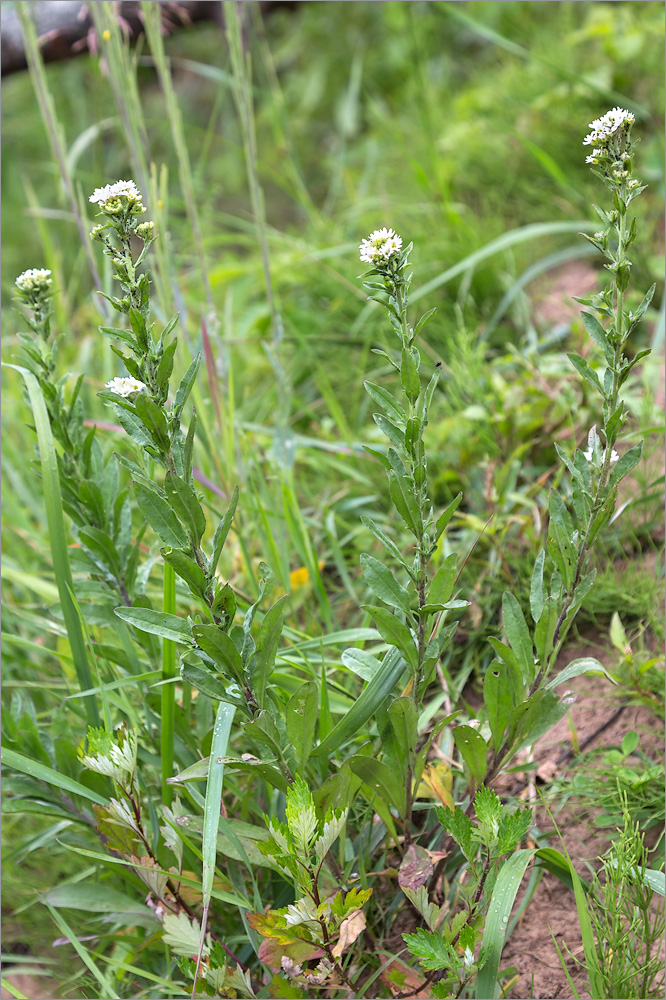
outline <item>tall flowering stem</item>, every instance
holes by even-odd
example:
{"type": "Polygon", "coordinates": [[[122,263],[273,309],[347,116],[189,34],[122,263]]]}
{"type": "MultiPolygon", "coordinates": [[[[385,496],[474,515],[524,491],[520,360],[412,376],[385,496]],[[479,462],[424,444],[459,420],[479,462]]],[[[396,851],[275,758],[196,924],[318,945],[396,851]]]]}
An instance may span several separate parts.
{"type": "Polygon", "coordinates": [[[401,400],[382,386],[366,381],[365,389],[383,412],[374,414],[374,420],[390,441],[386,452],[368,448],[386,469],[391,500],[400,518],[414,538],[413,556],[407,557],[386,531],[366,516],[362,520],[387,551],[393,564],[397,561],[408,578],[408,587],[401,586],[392,569],[370,554],[362,553],[361,563],[366,582],[377,598],[390,607],[366,606],[383,638],[400,653],[410,669],[411,709],[401,706],[399,711],[407,730],[407,762],[404,773],[405,795],[405,844],[410,842],[416,744],[418,740],[417,719],[425,690],[435,674],[437,660],[452,638],[456,625],[444,625],[447,611],[467,606],[467,602],[451,600],[455,582],[455,556],[446,559],[431,580],[429,567],[440,538],[461,499],[460,494],[436,520],[428,489],[427,462],[424,438],[430,408],[440,372],[437,365],[426,387],[421,384],[421,357],[414,340],[437,310],[433,309],[422,316],[413,328],[409,326],[407,310],[411,274],[407,273],[412,245],[403,248],[402,239],[391,229],[383,228],[372,233],[360,246],[360,259],[372,267],[362,278],[371,298],[387,307],[389,320],[399,341],[399,351],[390,353],[378,348],[374,352],[386,359],[400,377],[401,400]]]}
{"type": "Polygon", "coordinates": [[[615,508],[619,483],[641,459],[643,446],[642,442],[620,457],[614,448],[628,415],[619,393],[633,367],[651,351],[644,349],[628,359],[625,354],[627,342],[647,311],[657,285],[652,285],[635,311],[627,311],[625,305],[632,263],[627,252],[637,236],[636,218],[629,219],[629,204],[646,188],[633,174],[634,144],[630,138],[635,115],[617,107],[589,124],[591,131],[583,141],[584,145],[594,144],[593,152],[585,158],[593,172],[612,193],[612,208],[593,206],[604,227],[592,236],[582,233],[606,258],[605,268],[612,274],[612,282],[598,294],[576,300],[594,311],[581,313],[587,332],[603,351],[606,367],[601,378],[579,354],[570,354],[569,358],[581,376],[599,392],[603,400],[601,437],[594,426],[589,432],[587,452],[577,451],[572,463],[558,446],[558,453],[573,475],[573,500],[578,522],[574,539],[576,554],[572,585],[566,589],[563,603],[554,632],[550,657],[542,664],[532,687],[532,692],[552,666],[571,622],[576,593],[588,561],[590,547],[598,533],[611,518],[615,508]]]}
{"type": "MultiPolygon", "coordinates": [[[[604,227],[592,236],[582,234],[604,255],[612,280],[600,293],[576,300],[589,308],[581,314],[587,331],[603,352],[606,368],[599,374],[582,355],[568,354],[577,371],[602,397],[602,419],[599,431],[593,425],[587,436],[587,449],[576,449],[572,458],[556,445],[558,455],[569,471],[572,486],[571,509],[554,489],[549,500],[549,534],[547,552],[540,552],[533,573],[530,606],[535,625],[533,643],[510,600],[503,604],[505,627],[513,651],[523,649],[536,654],[531,671],[527,652],[521,664],[528,683],[526,695],[528,704],[548,703],[554,683],[546,684],[573,620],[594,583],[595,570],[589,568],[589,556],[596,537],[614,515],[619,485],[641,459],[643,442],[620,455],[615,448],[628,415],[620,392],[633,367],[651,351],[643,349],[630,358],[625,355],[626,344],[648,309],[656,287],[652,285],[634,312],[626,309],[626,294],[632,269],[628,251],[637,234],[636,220],[629,218],[630,204],[645,188],[633,175],[632,113],[616,107],[590,124],[591,131],[583,142],[594,147],[585,160],[611,193],[612,205],[607,209],[593,206],[604,227]]],[[[489,759],[485,782],[490,783],[526,740],[521,726],[510,719],[505,733],[494,738],[495,750],[489,759]]],[[[505,648],[491,639],[503,663],[495,672],[498,676],[512,664],[505,648]]],[[[487,704],[493,704],[492,682],[488,685],[487,704]]]]}

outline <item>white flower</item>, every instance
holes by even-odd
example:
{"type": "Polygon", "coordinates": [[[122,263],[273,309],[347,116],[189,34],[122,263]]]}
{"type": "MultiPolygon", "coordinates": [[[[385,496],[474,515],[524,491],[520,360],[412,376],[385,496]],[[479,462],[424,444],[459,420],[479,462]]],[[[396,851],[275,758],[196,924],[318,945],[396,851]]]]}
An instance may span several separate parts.
{"type": "MultiPolygon", "coordinates": [[[[590,123],[589,126],[592,131],[587,135],[583,141],[583,145],[589,145],[598,141],[605,145],[611,137],[619,128],[632,125],[635,120],[635,116],[629,111],[619,107],[615,107],[599,118],[590,123]]],[[[598,149],[593,152],[598,155],[598,149]]]]}
{"type": "Polygon", "coordinates": [[[359,246],[360,256],[361,261],[367,263],[375,265],[386,263],[399,255],[402,245],[402,238],[391,229],[383,228],[371,233],[369,237],[363,240],[359,246]]]}
{"type": "Polygon", "coordinates": [[[146,388],[145,384],[139,380],[133,377],[116,377],[106,383],[105,387],[112,392],[123,397],[127,397],[133,394],[141,391],[146,388]]]}
{"type": "Polygon", "coordinates": [[[464,953],[463,958],[463,964],[466,969],[469,969],[474,963],[474,954],[471,948],[467,946],[464,953]]]}
{"type": "Polygon", "coordinates": [[[41,268],[33,268],[25,271],[16,278],[15,283],[19,290],[25,292],[35,292],[44,291],[51,287],[52,282],[51,277],[51,270],[41,268]]]}
{"type": "Polygon", "coordinates": [[[89,199],[90,203],[104,205],[111,200],[123,197],[127,198],[131,202],[141,202],[141,194],[133,180],[126,181],[121,180],[114,183],[95,190],[89,199]]]}

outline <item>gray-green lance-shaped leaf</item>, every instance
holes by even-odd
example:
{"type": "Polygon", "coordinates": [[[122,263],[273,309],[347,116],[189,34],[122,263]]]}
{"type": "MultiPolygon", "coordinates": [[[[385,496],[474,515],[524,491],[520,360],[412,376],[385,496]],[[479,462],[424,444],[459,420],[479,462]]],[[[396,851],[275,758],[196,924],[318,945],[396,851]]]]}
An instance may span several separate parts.
{"type": "Polygon", "coordinates": [[[582,377],[590,384],[597,389],[600,394],[605,398],[605,393],[600,381],[595,371],[590,366],[588,362],[581,356],[575,353],[572,353],[567,355],[571,362],[582,377]]]}
{"type": "Polygon", "coordinates": [[[343,665],[366,681],[370,681],[381,667],[381,661],[371,654],[366,651],[355,648],[350,648],[343,651],[341,658],[343,665]]]}
{"type": "Polygon", "coordinates": [[[614,351],[609,339],[608,335],[598,320],[593,314],[583,311],[581,315],[586,329],[591,338],[602,348],[606,362],[611,366],[615,365],[614,351]]]}
{"type": "Polygon", "coordinates": [[[457,567],[457,557],[455,553],[451,553],[442,563],[435,574],[430,584],[427,597],[428,603],[434,605],[448,602],[452,594],[455,582],[457,567]]]}
{"type": "Polygon", "coordinates": [[[523,680],[517,665],[508,665],[498,660],[494,660],[488,667],[484,680],[484,702],[493,739],[493,749],[498,752],[503,742],[510,714],[523,697],[523,680]]]}
{"type": "Polygon", "coordinates": [[[632,470],[641,458],[643,449],[643,442],[632,448],[619,458],[619,459],[612,467],[608,488],[610,491],[632,470]]]}
{"type": "Polygon", "coordinates": [[[360,557],[363,574],[368,585],[376,596],[390,606],[405,613],[409,613],[410,607],[410,597],[408,592],[396,579],[394,573],[385,566],[377,559],[363,552],[360,557]]]}
{"type": "Polygon", "coordinates": [[[181,662],[180,672],[181,678],[190,684],[213,701],[222,701],[232,704],[249,715],[250,711],[245,700],[234,694],[229,693],[230,682],[197,663],[192,663],[184,659],[181,662]]]}
{"type": "Polygon", "coordinates": [[[520,605],[514,595],[509,592],[504,592],[502,600],[502,611],[504,630],[510,645],[517,657],[523,676],[530,684],[534,677],[534,652],[531,637],[520,605]]]}
{"type": "Polygon", "coordinates": [[[190,625],[187,620],[175,615],[150,609],[137,607],[118,607],[113,610],[116,616],[141,631],[156,635],[174,642],[191,646],[193,642],[190,625]]]}
{"type": "Polygon", "coordinates": [[[163,451],[168,450],[169,442],[166,419],[160,407],[145,393],[141,392],[136,397],[134,404],[135,412],[150,434],[155,444],[163,451]]]}
{"type": "Polygon", "coordinates": [[[401,760],[406,764],[414,755],[418,740],[418,714],[416,706],[412,698],[406,697],[401,697],[394,700],[389,708],[388,713],[400,753],[401,760]]]}
{"type": "Polygon", "coordinates": [[[410,482],[406,477],[398,475],[395,471],[391,470],[388,474],[389,488],[391,499],[398,512],[413,533],[418,536],[420,532],[421,522],[421,517],[418,505],[410,482]]]}
{"type": "Polygon", "coordinates": [[[455,744],[461,755],[470,775],[474,789],[480,786],[487,771],[487,746],[485,741],[478,731],[469,726],[463,725],[453,728],[453,736],[455,744]]]}
{"type": "Polygon", "coordinates": [[[396,544],[384,530],[374,521],[366,515],[361,515],[361,522],[367,527],[401,565],[408,569],[404,556],[396,544]]]}
{"type": "Polygon", "coordinates": [[[386,389],[369,381],[364,381],[364,387],[375,403],[381,407],[391,420],[404,423],[406,416],[404,409],[397,399],[386,389]]]}
{"type": "Polygon", "coordinates": [[[457,509],[462,499],[462,492],[455,497],[438,518],[436,522],[436,528],[433,542],[436,543],[446,528],[453,515],[457,509]]]}
{"type": "Polygon", "coordinates": [[[194,546],[198,547],[206,527],[206,520],[200,503],[191,487],[183,480],[172,472],[168,471],[165,478],[165,491],[170,505],[188,532],[194,546]]]}
{"type": "Polygon", "coordinates": [[[184,548],[188,546],[188,539],[187,534],[167,501],[158,494],[136,481],[134,487],[136,499],[142,515],[164,544],[172,548],[184,548]]]}
{"type": "Polygon", "coordinates": [[[208,583],[204,572],[194,559],[187,555],[180,549],[172,549],[168,547],[162,547],[160,551],[163,558],[190,587],[196,595],[203,597],[208,587],[208,583]]]}
{"type": "Polygon", "coordinates": [[[390,694],[407,667],[397,648],[392,647],[384,657],[380,668],[363,690],[350,709],[321,742],[313,753],[318,756],[333,753],[347,742],[357,737],[367,722],[376,712],[379,707],[390,694]]]}
{"type": "Polygon", "coordinates": [[[263,709],[268,680],[274,668],[277,650],[283,627],[283,608],[288,596],[284,594],[266,614],[262,622],[257,639],[255,652],[252,661],[252,689],[259,706],[263,709]]]}
{"type": "Polygon", "coordinates": [[[267,747],[278,757],[282,756],[282,751],[280,735],[275,722],[271,715],[266,710],[262,710],[252,721],[243,724],[243,729],[253,740],[262,745],[267,747]]]}
{"type": "Polygon", "coordinates": [[[213,553],[211,557],[209,568],[209,575],[212,577],[216,569],[222,550],[230,529],[239,499],[239,487],[235,486],[230,503],[226,511],[224,516],[217,526],[214,536],[213,543],[213,553]]]}
{"type": "Polygon", "coordinates": [[[414,348],[403,348],[401,359],[401,380],[403,388],[410,402],[415,403],[418,398],[420,391],[420,381],[417,361],[418,357],[418,351],[414,348]]]}
{"type": "Polygon", "coordinates": [[[538,623],[542,613],[545,601],[544,590],[543,577],[545,557],[545,551],[541,550],[536,558],[531,579],[530,602],[530,609],[534,622],[538,623]]]}
{"type": "Polygon", "coordinates": [[[211,657],[220,668],[221,672],[231,677],[242,685],[244,681],[241,658],[231,638],[216,625],[195,625],[192,629],[192,634],[198,647],[211,657]]]}
{"type": "Polygon", "coordinates": [[[319,700],[317,685],[312,681],[307,681],[298,688],[287,704],[285,717],[287,736],[295,751],[299,769],[303,768],[307,762],[313,745],[317,720],[317,711],[319,700]]]}
{"type": "Polygon", "coordinates": [[[405,790],[399,775],[385,764],[377,759],[361,755],[353,755],[347,762],[352,771],[385,800],[392,804],[402,818],[405,814],[405,790]]]}
{"type": "Polygon", "coordinates": [[[199,352],[194,359],[187,370],[175,394],[173,409],[173,417],[175,420],[179,419],[186,401],[195,382],[201,361],[201,355],[199,352]]]}
{"type": "Polygon", "coordinates": [[[552,690],[575,677],[586,673],[599,674],[605,676],[611,683],[616,684],[617,682],[609,673],[605,667],[596,659],[592,657],[584,657],[573,661],[560,671],[546,686],[548,690],[552,690]]]}
{"type": "Polygon", "coordinates": [[[417,651],[414,639],[409,629],[400,621],[398,617],[385,609],[372,606],[363,606],[362,610],[367,611],[374,619],[378,630],[386,642],[398,648],[414,671],[417,665],[417,651]]]}

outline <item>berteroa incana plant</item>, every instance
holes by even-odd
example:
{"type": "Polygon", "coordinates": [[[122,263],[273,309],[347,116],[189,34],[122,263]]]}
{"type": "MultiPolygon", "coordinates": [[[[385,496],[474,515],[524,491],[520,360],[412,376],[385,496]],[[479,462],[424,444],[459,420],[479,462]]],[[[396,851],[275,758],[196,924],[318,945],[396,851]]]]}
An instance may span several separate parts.
{"type": "MultiPolygon", "coordinates": [[[[293,633],[282,637],[288,594],[266,607],[274,576],[262,562],[251,599],[220,578],[218,568],[239,500],[237,489],[213,533],[192,473],[197,413],[184,414],[200,365],[195,356],[172,395],[177,315],[157,333],[150,312],[150,279],[142,266],[156,235],[134,181],[117,181],[92,194],[102,220],[90,234],[109,257],[120,292],[106,297],[125,325],[100,328],[128,373],[112,377],[101,394],[128,435],[126,451],[105,459],[93,431],[85,429],[78,387],[66,398],[65,380],[55,381],[56,354],[49,323],[50,273],[33,268],[16,281],[33,336],[22,336],[22,363],[40,389],[57,449],[58,491],[83,555],[77,568],[86,570],[108,615],[89,627],[118,628],[126,650],[139,650],[161,682],[159,726],[130,732],[111,719],[112,705],[102,684],[93,689],[87,657],[101,647],[89,641],[78,679],[96,713],[96,692],[102,693],[103,728],[94,717],[77,765],[95,772],[94,792],[72,772],[64,783],[49,755],[35,763],[14,726],[9,725],[7,765],[79,797],[72,804],[149,890],[144,925],[160,933],[193,996],[311,996],[411,995],[422,990],[436,997],[496,997],[507,924],[523,876],[531,862],[577,885],[569,860],[552,848],[521,847],[532,823],[531,811],[503,803],[491,786],[515,759],[563,716],[573,697],[557,690],[582,672],[607,673],[594,658],[577,659],[555,674],[555,662],[595,576],[589,560],[596,539],[615,511],[618,488],[642,456],[642,444],[623,452],[619,439],[627,416],[620,390],[645,350],[627,359],[627,342],[649,307],[654,285],[633,312],[626,305],[636,227],[628,208],[644,187],[633,176],[632,114],[617,107],[591,124],[589,164],[612,194],[609,208],[595,207],[603,228],[589,238],[605,257],[610,284],[583,302],[585,328],[604,356],[603,372],[577,353],[571,363],[602,398],[600,425],[584,431],[573,455],[557,447],[567,474],[549,496],[548,540],[533,564],[528,616],[513,592],[502,595],[503,635],[488,638],[495,656],[484,677],[483,706],[473,719],[455,699],[442,718],[426,710],[426,697],[468,602],[458,592],[460,553],[443,554],[445,534],[463,496],[437,512],[429,492],[426,432],[438,398],[439,366],[427,373],[416,341],[436,310],[408,322],[411,248],[389,227],[375,230],[360,246],[364,287],[387,311],[396,341],[375,351],[389,371],[388,384],[364,383],[389,446],[368,449],[385,470],[395,519],[364,516],[363,523],[382,549],[361,554],[361,571],[373,601],[363,606],[376,628],[342,635],[358,644],[341,652],[341,666],[365,682],[357,698],[344,701],[333,724],[325,663],[318,675],[293,633]],[[402,908],[422,923],[404,937],[415,968],[376,951],[373,933],[402,908]],[[223,783],[229,775],[252,791],[256,807],[248,821],[220,814],[223,783]],[[447,732],[462,775],[454,788],[452,767],[432,768],[430,751],[447,732]],[[218,932],[219,904],[239,910],[234,948],[218,932]],[[146,587],[162,556],[163,606],[155,607],[146,587]],[[209,758],[196,735],[215,716],[209,758]],[[190,613],[177,613],[176,576],[190,613]],[[188,875],[183,860],[201,865],[201,879],[188,875]],[[140,548],[153,532],[158,541],[146,557],[140,548]],[[191,688],[198,690],[196,720],[191,712],[191,688]],[[206,780],[205,799],[194,787],[206,780]],[[199,886],[198,900],[183,891],[199,886]]],[[[125,663],[107,641],[104,655],[125,663]]],[[[176,976],[168,958],[160,974],[176,976]]]]}

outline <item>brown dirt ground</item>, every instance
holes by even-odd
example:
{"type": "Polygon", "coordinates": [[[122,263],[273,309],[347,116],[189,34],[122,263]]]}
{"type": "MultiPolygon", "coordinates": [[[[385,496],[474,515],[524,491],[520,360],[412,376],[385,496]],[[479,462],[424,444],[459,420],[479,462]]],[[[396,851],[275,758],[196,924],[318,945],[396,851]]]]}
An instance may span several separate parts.
{"type": "MultiPolygon", "coordinates": [[[[529,907],[506,944],[502,957],[502,967],[516,967],[519,977],[509,996],[515,1000],[530,998],[562,998],[570,1000],[573,996],[558,958],[551,931],[563,953],[565,943],[574,956],[581,957],[582,949],[577,913],[573,893],[554,876],[546,872],[529,907]]],[[[540,772],[548,776],[558,755],[571,746],[571,724],[580,744],[607,719],[611,718],[620,704],[613,695],[611,685],[603,679],[584,675],[573,680],[562,689],[576,691],[577,698],[569,712],[534,748],[534,758],[541,763],[540,772]]],[[[649,709],[641,706],[630,706],[592,741],[587,749],[620,744],[625,733],[634,730],[640,733],[642,749],[656,760],[663,760],[664,750],[663,725],[649,709]]],[[[593,863],[608,844],[590,824],[591,816],[575,812],[575,807],[568,807],[555,817],[566,846],[580,873],[587,874],[584,861],[593,863]]],[[[521,795],[533,805],[537,826],[541,829],[552,829],[552,823],[532,784],[521,795]]],[[[568,649],[560,663],[562,667],[572,660],[585,656],[594,656],[607,666],[610,660],[593,644],[568,649]]],[[[567,965],[578,994],[584,996],[584,977],[572,959],[567,959],[567,965]]],[[[557,839],[552,837],[552,846],[557,847],[557,839]]]]}

